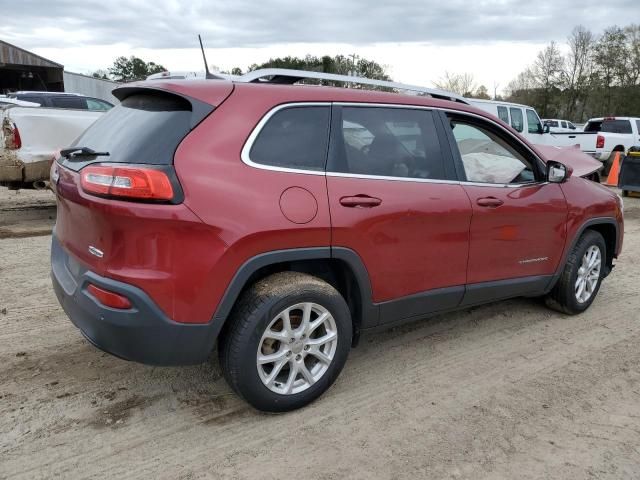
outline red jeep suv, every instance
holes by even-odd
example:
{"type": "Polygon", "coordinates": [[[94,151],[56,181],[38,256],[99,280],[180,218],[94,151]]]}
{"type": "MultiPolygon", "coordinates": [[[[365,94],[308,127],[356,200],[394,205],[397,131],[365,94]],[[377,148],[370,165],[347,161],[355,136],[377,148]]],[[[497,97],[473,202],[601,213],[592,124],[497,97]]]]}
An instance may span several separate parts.
{"type": "Polygon", "coordinates": [[[585,179],[566,162],[533,146],[503,122],[455,97],[425,90],[419,95],[403,95],[395,92],[289,84],[305,76],[302,71],[268,76],[229,80],[153,81],[119,87],[113,92],[122,102],[94,123],[71,147],[61,151],[52,166],[51,183],[57,197],[58,214],[52,240],[51,258],[53,286],[64,311],[92,344],[118,357],[154,365],[193,364],[206,361],[217,348],[222,368],[231,387],[255,408],[266,411],[285,411],[304,406],[322,394],[335,381],[361,333],[444,312],[517,296],[546,297],[549,305],[569,315],[587,310],[621,250],[623,234],[623,201],[607,188],[585,179]]]}

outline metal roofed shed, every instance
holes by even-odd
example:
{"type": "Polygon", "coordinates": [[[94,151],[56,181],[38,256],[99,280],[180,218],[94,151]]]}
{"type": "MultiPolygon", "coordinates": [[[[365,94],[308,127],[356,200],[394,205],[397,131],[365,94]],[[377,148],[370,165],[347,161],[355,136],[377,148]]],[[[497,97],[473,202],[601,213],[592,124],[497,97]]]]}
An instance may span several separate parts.
{"type": "Polygon", "coordinates": [[[31,90],[64,91],[63,66],[45,58],[4,41],[0,40],[0,93],[5,93],[17,90],[31,90]]]}

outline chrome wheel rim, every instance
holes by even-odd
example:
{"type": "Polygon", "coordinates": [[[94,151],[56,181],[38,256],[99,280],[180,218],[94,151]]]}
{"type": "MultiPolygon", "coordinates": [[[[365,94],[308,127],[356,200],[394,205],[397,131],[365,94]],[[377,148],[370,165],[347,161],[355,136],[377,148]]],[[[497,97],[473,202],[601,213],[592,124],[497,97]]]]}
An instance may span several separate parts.
{"type": "Polygon", "coordinates": [[[278,314],[268,325],[259,343],[256,358],[259,377],[265,386],[273,392],[284,395],[297,394],[311,387],[326,373],[334,358],[337,349],[338,335],[335,319],[327,309],[316,303],[304,302],[288,307],[278,314]]]}
{"type": "Polygon", "coordinates": [[[577,278],[575,284],[575,293],[576,299],[580,304],[587,302],[593,295],[597,287],[600,276],[602,259],[600,248],[596,244],[588,248],[583,257],[581,265],[578,271],[577,278]]]}

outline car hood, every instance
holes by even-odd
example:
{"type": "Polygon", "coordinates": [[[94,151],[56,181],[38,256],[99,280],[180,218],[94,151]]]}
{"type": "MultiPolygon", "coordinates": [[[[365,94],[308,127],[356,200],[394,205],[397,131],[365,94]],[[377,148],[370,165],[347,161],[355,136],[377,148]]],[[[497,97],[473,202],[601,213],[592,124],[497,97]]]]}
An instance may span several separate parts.
{"type": "Polygon", "coordinates": [[[542,155],[544,161],[555,161],[560,162],[572,168],[574,176],[582,177],[588,175],[597,171],[603,167],[602,162],[596,160],[576,147],[560,147],[540,145],[536,145],[535,148],[542,155]]]}

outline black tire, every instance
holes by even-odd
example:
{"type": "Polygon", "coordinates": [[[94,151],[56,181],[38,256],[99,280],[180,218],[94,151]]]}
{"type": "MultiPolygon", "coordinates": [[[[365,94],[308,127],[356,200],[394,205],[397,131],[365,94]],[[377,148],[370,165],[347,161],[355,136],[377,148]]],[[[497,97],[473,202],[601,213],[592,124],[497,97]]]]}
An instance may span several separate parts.
{"type": "Polygon", "coordinates": [[[546,298],[546,303],[548,307],[561,312],[572,315],[581,313],[587,309],[595,299],[597,295],[606,271],[606,244],[601,234],[592,230],[587,230],[582,235],[570,253],[561,276],[552,290],[546,298]],[[581,303],[576,297],[575,285],[577,280],[578,272],[581,266],[584,255],[591,246],[596,246],[600,249],[601,261],[600,274],[595,288],[589,299],[581,303]]]}
{"type": "Polygon", "coordinates": [[[622,190],[622,197],[628,197],[629,195],[629,191],[627,190],[622,190]]]}
{"type": "Polygon", "coordinates": [[[281,272],[259,281],[243,293],[233,310],[219,342],[219,354],[221,367],[227,381],[234,391],[256,409],[267,412],[284,412],[300,408],[312,402],[325,392],[335,381],[343,368],[350,350],[352,337],[352,323],[349,309],[344,299],[336,289],[327,283],[311,275],[295,272],[281,272]],[[333,358],[324,374],[305,390],[297,393],[283,394],[269,390],[258,374],[257,358],[258,350],[263,334],[273,320],[286,308],[303,302],[310,302],[322,306],[333,316],[337,330],[337,344],[333,358]]]}

